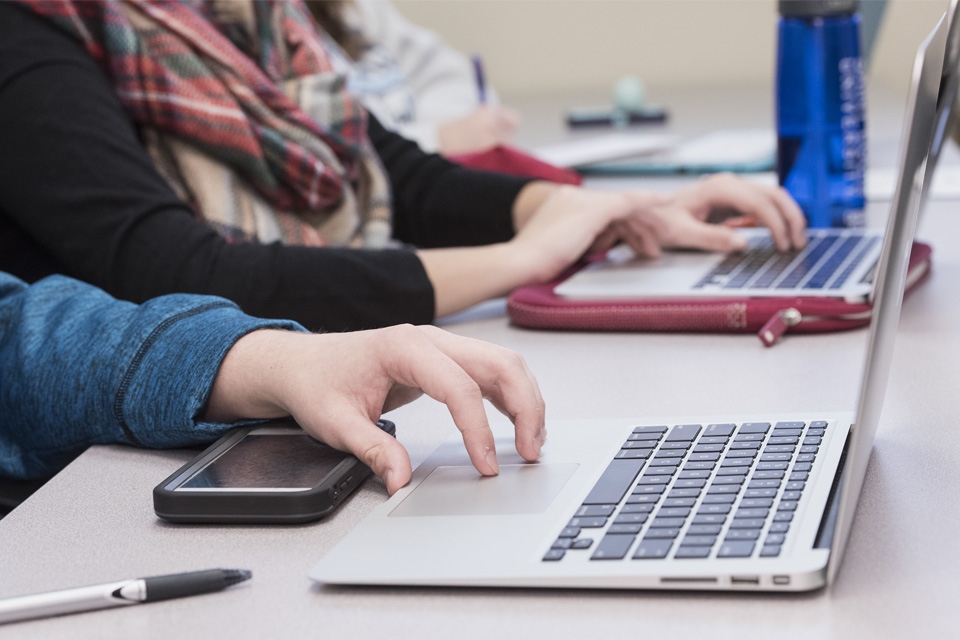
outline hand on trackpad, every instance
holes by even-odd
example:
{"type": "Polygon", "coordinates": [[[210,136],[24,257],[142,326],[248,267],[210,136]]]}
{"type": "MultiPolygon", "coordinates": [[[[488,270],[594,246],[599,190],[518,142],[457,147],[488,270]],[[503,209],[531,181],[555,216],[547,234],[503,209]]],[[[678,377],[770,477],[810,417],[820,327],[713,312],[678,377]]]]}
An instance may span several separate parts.
{"type": "Polygon", "coordinates": [[[499,476],[483,477],[471,466],[438,466],[390,513],[390,517],[423,516],[482,515],[500,515],[538,513],[545,511],[578,467],[576,463],[565,463],[547,464],[528,464],[501,465],[499,476]]]}

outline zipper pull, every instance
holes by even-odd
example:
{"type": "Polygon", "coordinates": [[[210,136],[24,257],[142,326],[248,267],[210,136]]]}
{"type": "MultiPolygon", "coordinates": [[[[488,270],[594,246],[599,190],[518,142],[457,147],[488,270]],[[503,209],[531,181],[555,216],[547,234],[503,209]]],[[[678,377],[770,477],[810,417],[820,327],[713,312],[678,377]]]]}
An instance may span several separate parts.
{"type": "Polygon", "coordinates": [[[770,347],[774,345],[778,340],[789,328],[798,325],[802,319],[801,313],[795,308],[789,308],[778,311],[763,325],[759,332],[759,337],[765,346],[770,347]]]}

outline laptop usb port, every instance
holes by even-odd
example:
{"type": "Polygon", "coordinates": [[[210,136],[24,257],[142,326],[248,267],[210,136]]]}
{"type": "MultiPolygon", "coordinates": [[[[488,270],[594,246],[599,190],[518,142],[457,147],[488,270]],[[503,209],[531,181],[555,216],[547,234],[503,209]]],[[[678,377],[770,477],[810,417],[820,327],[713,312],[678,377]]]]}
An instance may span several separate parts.
{"type": "Polygon", "coordinates": [[[731,576],[731,585],[759,585],[760,581],[758,576],[731,576]]]}

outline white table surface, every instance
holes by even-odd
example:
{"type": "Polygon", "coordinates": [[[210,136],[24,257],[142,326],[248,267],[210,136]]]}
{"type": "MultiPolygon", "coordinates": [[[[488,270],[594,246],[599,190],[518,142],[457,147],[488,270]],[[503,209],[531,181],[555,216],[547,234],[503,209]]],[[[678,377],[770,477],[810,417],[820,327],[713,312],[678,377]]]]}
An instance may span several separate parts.
{"type": "MultiPolygon", "coordinates": [[[[884,411],[846,556],[835,585],[806,595],[773,594],[323,587],[306,579],[307,569],[387,496],[380,482],[368,481],[335,515],[323,522],[296,526],[174,526],[159,521],[152,511],[152,488],[194,454],[190,451],[148,451],[119,446],[93,447],[0,523],[0,597],[142,576],[215,567],[249,568],[254,579],[222,593],[0,627],[0,638],[258,638],[519,637],[756,638],[909,638],[955,637],[960,627],[960,544],[960,508],[955,488],[960,459],[958,420],[960,283],[960,200],[929,201],[918,235],[934,245],[934,276],[905,303],[884,411]]],[[[650,415],[853,409],[864,353],[866,330],[809,336],[789,336],[769,350],[753,335],[576,333],[526,331],[509,325],[502,302],[494,300],[445,325],[456,333],[490,340],[522,352],[540,383],[551,418],[638,420],[650,415]]],[[[416,465],[454,429],[443,406],[422,399],[389,415],[416,465]]],[[[892,164],[900,105],[884,105],[894,126],[877,134],[870,157],[892,164]]],[[[739,126],[737,97],[718,102],[731,117],[719,126],[739,126]]],[[[547,111],[543,97],[529,101],[527,119],[547,111]]],[[[646,183],[603,180],[597,186],[612,188],[646,183]]],[[[678,99],[674,120],[696,108],[678,99]]]]}

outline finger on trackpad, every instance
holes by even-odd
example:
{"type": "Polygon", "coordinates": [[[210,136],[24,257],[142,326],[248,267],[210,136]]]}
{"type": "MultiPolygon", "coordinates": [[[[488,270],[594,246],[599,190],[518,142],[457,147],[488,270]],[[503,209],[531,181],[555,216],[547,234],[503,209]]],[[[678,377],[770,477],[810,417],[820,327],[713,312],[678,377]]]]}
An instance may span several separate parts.
{"type": "Polygon", "coordinates": [[[578,467],[575,463],[501,465],[499,476],[481,476],[473,466],[438,466],[390,513],[390,517],[474,515],[500,515],[538,513],[545,511],[578,467]]]}

